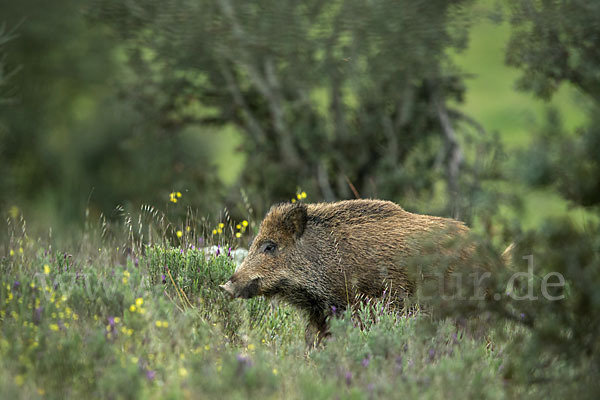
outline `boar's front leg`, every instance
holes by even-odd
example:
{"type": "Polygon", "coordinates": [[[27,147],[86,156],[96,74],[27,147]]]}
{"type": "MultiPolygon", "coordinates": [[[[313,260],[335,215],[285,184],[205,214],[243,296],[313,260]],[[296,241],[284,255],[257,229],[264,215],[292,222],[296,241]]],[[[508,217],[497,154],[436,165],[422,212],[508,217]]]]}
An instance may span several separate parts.
{"type": "Polygon", "coordinates": [[[317,313],[311,313],[309,317],[309,321],[306,328],[305,336],[305,340],[307,348],[310,349],[321,346],[323,340],[330,336],[328,328],[327,318],[325,314],[321,312],[317,313]]]}

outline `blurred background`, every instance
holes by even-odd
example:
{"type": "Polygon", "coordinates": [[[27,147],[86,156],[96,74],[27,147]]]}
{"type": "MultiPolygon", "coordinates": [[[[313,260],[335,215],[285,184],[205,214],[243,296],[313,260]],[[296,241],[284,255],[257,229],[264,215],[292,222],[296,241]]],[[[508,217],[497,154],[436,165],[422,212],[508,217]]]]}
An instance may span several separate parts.
{"type": "Polygon", "coordinates": [[[0,17],[0,209],[3,216],[25,214],[30,224],[66,231],[84,223],[85,215],[114,217],[117,206],[136,210],[145,203],[160,208],[175,207],[169,193],[181,192],[177,207],[190,207],[202,215],[216,216],[226,206],[233,215],[244,212],[239,205],[248,202],[259,217],[275,202],[288,201],[304,190],[310,202],[372,197],[394,200],[410,211],[456,217],[499,241],[510,241],[499,227],[533,229],[549,217],[566,216],[581,229],[597,219],[600,199],[600,3],[595,1],[467,1],[433,0],[327,1],[149,0],[130,1],[22,0],[1,2],[0,17]]]}

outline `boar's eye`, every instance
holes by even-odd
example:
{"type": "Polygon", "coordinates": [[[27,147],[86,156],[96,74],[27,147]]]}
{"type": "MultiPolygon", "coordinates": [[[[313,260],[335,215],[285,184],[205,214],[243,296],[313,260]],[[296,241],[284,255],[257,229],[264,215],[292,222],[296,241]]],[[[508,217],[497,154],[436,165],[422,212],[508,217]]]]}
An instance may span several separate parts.
{"type": "Polygon", "coordinates": [[[268,254],[273,254],[275,251],[277,247],[277,245],[273,242],[269,241],[261,245],[260,250],[262,252],[268,254]]]}

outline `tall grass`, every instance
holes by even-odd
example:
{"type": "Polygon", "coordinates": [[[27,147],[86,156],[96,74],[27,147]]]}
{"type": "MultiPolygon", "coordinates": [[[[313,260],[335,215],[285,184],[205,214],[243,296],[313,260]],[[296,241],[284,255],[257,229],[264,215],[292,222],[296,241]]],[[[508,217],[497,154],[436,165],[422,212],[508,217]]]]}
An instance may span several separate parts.
{"type": "MultiPolygon", "coordinates": [[[[29,238],[23,218],[10,218],[0,257],[0,398],[401,398],[514,398],[526,395],[560,397],[578,385],[574,381],[531,385],[519,377],[513,363],[515,342],[529,334],[517,324],[505,323],[480,331],[452,319],[435,320],[419,313],[407,314],[389,307],[386,299],[356,306],[331,321],[332,338],[322,348],[307,352],[304,342],[305,317],[287,305],[272,303],[262,298],[228,301],[217,287],[236,269],[231,254],[246,238],[235,237],[237,221],[226,221],[221,234],[212,235],[212,229],[221,222],[190,218],[190,212],[180,217],[181,223],[170,223],[167,216],[147,208],[135,216],[124,213],[122,224],[89,224],[76,246],[66,252],[50,238],[29,238]]],[[[573,371],[571,367],[550,360],[547,368],[568,378],[573,371]]],[[[256,221],[250,221],[249,228],[256,227],[256,221]]]]}

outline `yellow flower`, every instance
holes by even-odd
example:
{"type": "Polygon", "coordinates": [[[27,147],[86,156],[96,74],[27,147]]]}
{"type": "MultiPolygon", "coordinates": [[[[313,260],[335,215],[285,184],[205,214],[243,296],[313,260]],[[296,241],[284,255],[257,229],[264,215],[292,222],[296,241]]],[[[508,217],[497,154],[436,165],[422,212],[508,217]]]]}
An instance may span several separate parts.
{"type": "Polygon", "coordinates": [[[132,304],[129,308],[129,309],[131,312],[135,312],[136,310],[136,306],[132,304]]]}
{"type": "Polygon", "coordinates": [[[37,391],[38,395],[43,396],[45,395],[45,390],[42,388],[38,388],[37,391]]]}
{"type": "Polygon", "coordinates": [[[129,273],[126,269],[123,273],[124,276],[126,277],[130,277],[130,271],[129,273]]]}
{"type": "Polygon", "coordinates": [[[114,317],[114,321],[115,323],[119,323],[121,321],[120,317],[114,317]]]}
{"type": "Polygon", "coordinates": [[[225,224],[224,226],[224,223],[219,223],[218,227],[219,225],[219,228],[224,228],[225,224]]]}
{"type": "Polygon", "coordinates": [[[297,199],[302,199],[301,194],[297,194],[297,199]]]}
{"type": "Polygon", "coordinates": [[[183,236],[183,232],[180,230],[179,229],[176,233],[176,235],[179,239],[180,238],[183,236]]]}
{"type": "Polygon", "coordinates": [[[248,222],[247,220],[243,220],[242,223],[243,227],[247,227],[248,226],[248,222]]]}
{"type": "Polygon", "coordinates": [[[133,334],[133,328],[132,330],[131,328],[127,330],[127,335],[130,336],[133,334]]]}
{"type": "Polygon", "coordinates": [[[162,325],[164,328],[168,328],[169,324],[167,321],[164,321],[163,320],[162,325]]]}
{"type": "Polygon", "coordinates": [[[213,229],[212,234],[215,235],[217,234],[217,230],[215,229],[213,229]]]}
{"type": "Polygon", "coordinates": [[[178,371],[180,376],[182,377],[186,377],[188,375],[188,371],[185,368],[181,367],[180,367],[178,371]]]}
{"type": "Polygon", "coordinates": [[[255,350],[255,345],[251,343],[247,345],[247,347],[249,351],[251,351],[255,350]]]}
{"type": "Polygon", "coordinates": [[[54,323],[55,324],[50,324],[49,326],[51,330],[56,331],[60,330],[59,329],[59,328],[58,324],[54,323]]]}
{"type": "Polygon", "coordinates": [[[180,199],[182,196],[180,192],[171,192],[169,196],[170,197],[169,200],[170,201],[174,203],[177,203],[179,197],[180,199]]]}
{"type": "Polygon", "coordinates": [[[272,371],[273,375],[278,375],[278,371],[275,367],[272,371]]]}
{"type": "Polygon", "coordinates": [[[36,287],[35,283],[33,281],[32,283],[31,281],[30,286],[32,289],[36,287]]]}
{"type": "Polygon", "coordinates": [[[237,224],[236,227],[236,229],[240,230],[242,228],[241,224],[237,224]]]}
{"type": "Polygon", "coordinates": [[[158,320],[155,322],[156,327],[162,327],[162,321],[158,320]]]}
{"type": "Polygon", "coordinates": [[[143,298],[139,297],[135,300],[135,302],[136,306],[140,307],[142,306],[144,302],[143,298]]]}
{"type": "Polygon", "coordinates": [[[191,231],[191,227],[190,226],[186,226],[186,231],[189,232],[191,231]]]}
{"type": "Polygon", "coordinates": [[[64,295],[61,296],[61,301],[66,302],[67,301],[67,297],[64,295]]]}
{"type": "Polygon", "coordinates": [[[138,362],[138,358],[134,356],[132,356],[130,360],[131,360],[132,363],[137,364],[138,362]]]}
{"type": "Polygon", "coordinates": [[[49,275],[50,273],[50,268],[48,264],[45,264],[43,268],[44,268],[44,273],[45,275],[49,275]]]}
{"type": "Polygon", "coordinates": [[[237,237],[235,238],[239,238],[243,235],[239,232],[236,232],[235,236],[237,237]]]}
{"type": "Polygon", "coordinates": [[[22,386],[24,383],[24,379],[23,375],[17,375],[16,377],[15,375],[14,381],[17,386],[22,386]]]}
{"type": "Polygon", "coordinates": [[[295,203],[296,201],[295,197],[294,199],[293,197],[291,200],[292,203],[295,203]]]}
{"type": "Polygon", "coordinates": [[[125,277],[122,278],[122,283],[125,284],[127,284],[128,283],[128,279],[125,277]]]}
{"type": "Polygon", "coordinates": [[[305,199],[307,196],[306,192],[303,191],[300,195],[302,199],[305,199]]]}
{"type": "Polygon", "coordinates": [[[14,256],[14,253],[15,255],[13,248],[12,250],[11,248],[9,252],[10,256],[14,256]]]}
{"type": "Polygon", "coordinates": [[[222,233],[222,229],[220,227],[218,230],[217,228],[217,233],[220,234],[222,233]]]}
{"type": "Polygon", "coordinates": [[[13,219],[16,219],[18,216],[20,212],[19,208],[15,205],[14,205],[10,207],[9,213],[13,219]]]}
{"type": "Polygon", "coordinates": [[[211,348],[210,347],[207,343],[204,347],[204,350],[207,351],[211,348]]]}
{"type": "Polygon", "coordinates": [[[19,248],[19,253],[22,254],[24,253],[22,252],[24,252],[22,247],[19,248]]]}
{"type": "Polygon", "coordinates": [[[140,314],[144,314],[146,310],[144,309],[146,308],[140,307],[139,306],[138,311],[140,314]]]}
{"type": "Polygon", "coordinates": [[[74,313],[73,314],[72,316],[73,320],[77,321],[79,319],[78,314],[74,313]]]}

